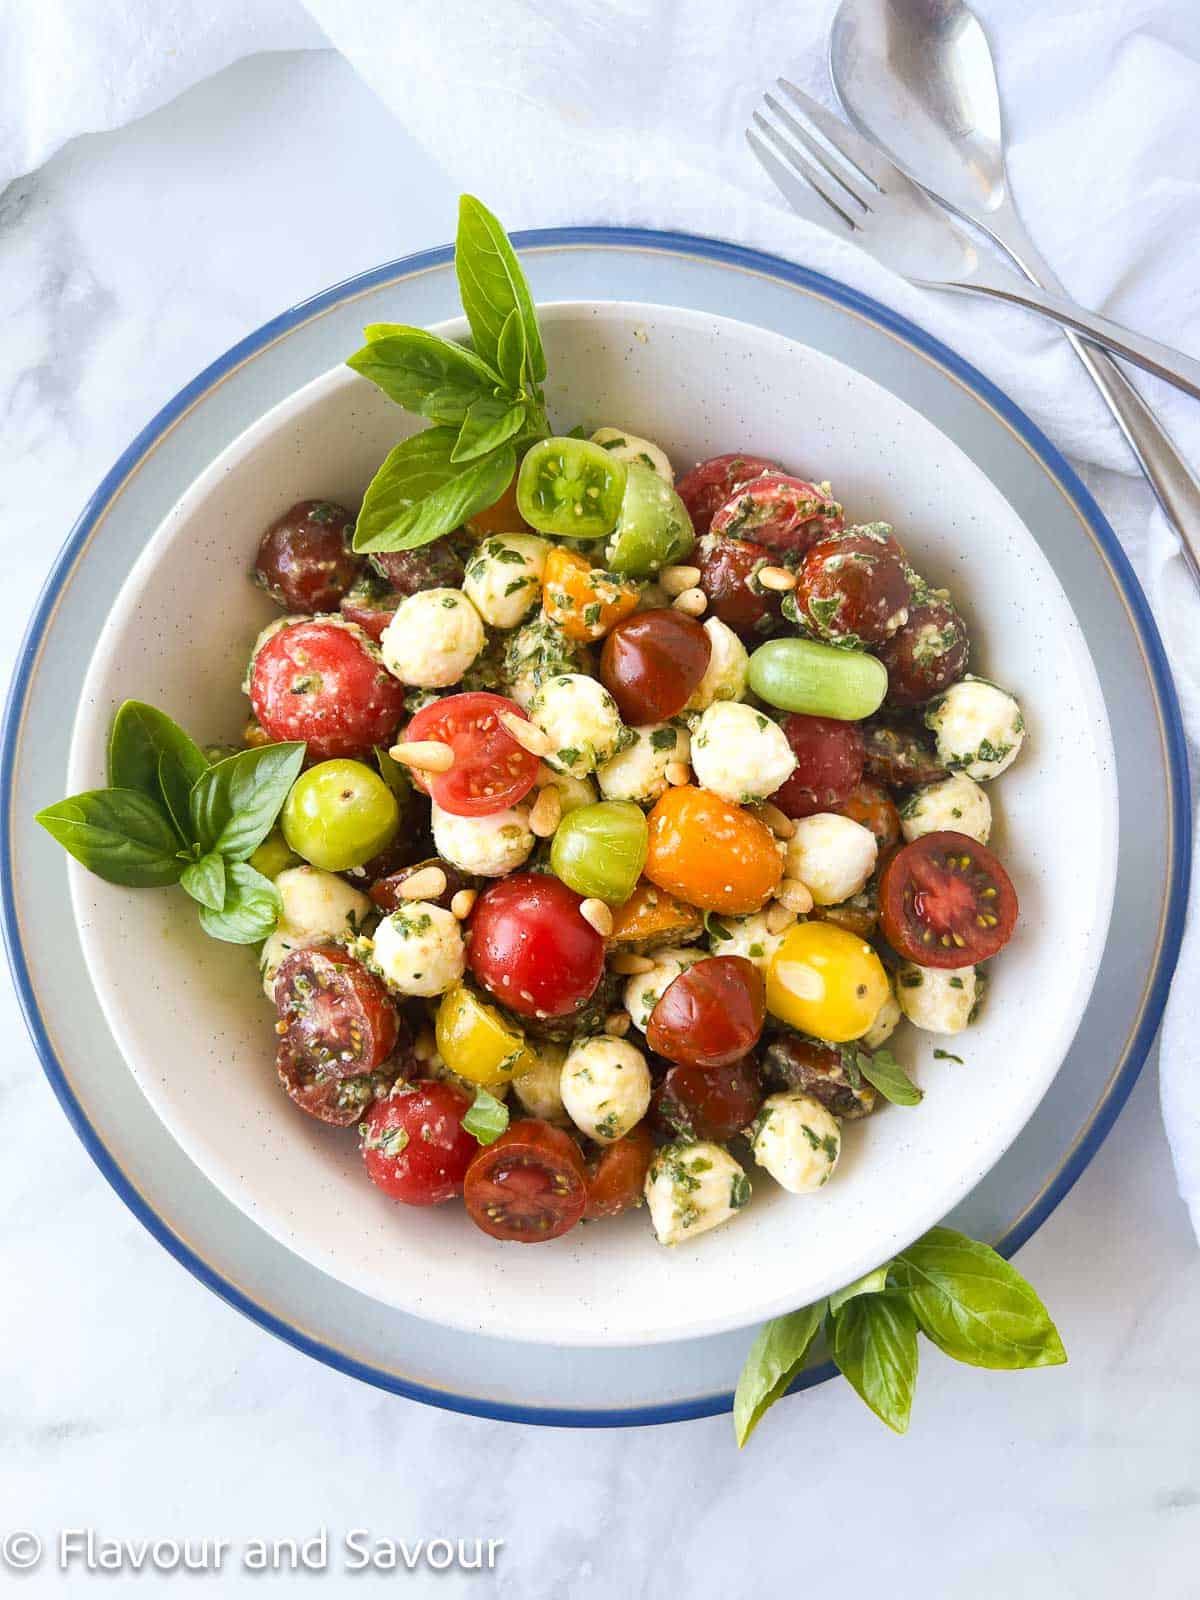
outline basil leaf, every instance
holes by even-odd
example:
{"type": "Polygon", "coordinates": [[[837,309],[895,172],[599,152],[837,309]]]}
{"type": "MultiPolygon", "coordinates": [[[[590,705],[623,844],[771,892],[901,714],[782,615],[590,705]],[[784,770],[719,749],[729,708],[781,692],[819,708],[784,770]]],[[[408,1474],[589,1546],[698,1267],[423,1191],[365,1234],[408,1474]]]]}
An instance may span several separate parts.
{"type": "Polygon", "coordinates": [[[500,376],[472,351],[420,328],[396,325],[389,328],[377,326],[367,344],[348,359],[347,365],[372,382],[401,407],[439,423],[460,424],[474,400],[492,395],[501,382],[500,376]]]}
{"type": "Polygon", "coordinates": [[[282,907],[280,895],[271,881],[244,862],[236,861],[227,866],[224,902],[219,911],[201,906],[199,921],[207,934],[223,941],[241,945],[257,943],[266,938],[276,927],[282,907]]]}
{"type": "Polygon", "coordinates": [[[845,1304],[856,1297],[881,1293],[886,1288],[889,1263],[885,1264],[832,1294],[829,1298],[829,1310],[836,1314],[845,1304]]]}
{"type": "MultiPolygon", "coordinates": [[[[709,937],[719,942],[723,942],[733,938],[733,934],[725,922],[720,919],[717,914],[711,911],[705,911],[703,915],[703,926],[709,937]]],[[[674,743],[674,730],[672,730],[672,737],[674,743]]]]}
{"type": "Polygon", "coordinates": [[[894,1431],[901,1434],[907,1431],[918,1367],[917,1319],[903,1295],[889,1293],[859,1296],[847,1301],[833,1317],[832,1355],[836,1365],[871,1410],[894,1431]]]}
{"type": "Polygon", "coordinates": [[[524,323],[519,309],[515,305],[503,322],[497,344],[497,365],[504,381],[514,394],[518,394],[525,388],[525,371],[527,356],[527,340],[524,323]]]}
{"type": "Polygon", "coordinates": [[[34,818],[80,863],[107,882],[130,887],[159,887],[177,883],[182,871],[177,834],[161,805],[136,788],[117,787],[85,792],[41,810],[34,818]]]}
{"type": "Polygon", "coordinates": [[[462,1119],[462,1127],[474,1136],[481,1146],[491,1145],[505,1131],[509,1122],[509,1113],[506,1105],[484,1088],[478,1087],[472,1105],[462,1119]]]}
{"type": "Polygon", "coordinates": [[[388,750],[379,746],[374,746],[374,753],[380,774],[400,805],[402,813],[412,799],[413,786],[408,770],[392,758],[388,750]]]}
{"type": "Polygon", "coordinates": [[[303,764],[305,744],[288,742],[243,751],[208,768],[190,793],[190,815],[196,838],[205,852],[218,851],[228,862],[243,862],[253,853],[272,827],[303,764]]]}
{"type": "Polygon", "coordinates": [[[1028,1282],[990,1247],[941,1226],[931,1230],[892,1262],[891,1282],[905,1294],[926,1337],[953,1359],[988,1369],[1011,1370],[1060,1364],[1067,1360],[1061,1339],[1043,1303],[1028,1282]]]}
{"type": "Polygon", "coordinates": [[[156,802],[164,801],[185,842],[189,842],[187,795],[209,764],[201,750],[171,718],[153,706],[133,700],[124,702],[116,714],[111,731],[108,758],[110,787],[138,790],[156,802]]]}
{"type": "Polygon", "coordinates": [[[493,397],[484,397],[474,401],[467,412],[457,440],[451,453],[451,460],[456,463],[471,461],[500,447],[522,431],[527,421],[527,406],[522,402],[513,402],[493,397]]]}
{"type": "Polygon", "coordinates": [[[862,1076],[888,1101],[901,1106],[910,1107],[919,1104],[923,1098],[923,1091],[913,1084],[905,1070],[890,1051],[882,1048],[872,1056],[864,1052],[856,1052],[856,1064],[862,1076]]]}
{"type": "Polygon", "coordinates": [[[224,858],[216,852],[211,852],[188,864],[184,869],[179,880],[182,888],[196,901],[214,911],[221,911],[224,905],[226,889],[226,870],[224,858]]]}
{"type": "Polygon", "coordinates": [[[803,1367],[809,1350],[820,1328],[827,1302],[823,1300],[767,1323],[760,1330],[739,1377],[734,1399],[733,1418],[739,1448],[743,1447],[766,1411],[785,1394],[793,1379],[803,1367]]]}
{"type": "Polygon", "coordinates": [[[431,428],[398,445],[385,460],[368,488],[355,525],[354,548],[359,551],[415,549],[459,527],[470,516],[494,502],[511,481],[517,461],[511,444],[464,466],[450,461],[457,435],[451,427],[431,428]]]}
{"type": "Polygon", "coordinates": [[[500,337],[509,314],[515,309],[520,313],[526,340],[526,369],[534,385],[546,379],[546,360],[529,286],[511,244],[498,220],[476,198],[464,194],[460,199],[455,261],[461,301],[472,331],[476,351],[489,363],[498,364],[500,337]]]}

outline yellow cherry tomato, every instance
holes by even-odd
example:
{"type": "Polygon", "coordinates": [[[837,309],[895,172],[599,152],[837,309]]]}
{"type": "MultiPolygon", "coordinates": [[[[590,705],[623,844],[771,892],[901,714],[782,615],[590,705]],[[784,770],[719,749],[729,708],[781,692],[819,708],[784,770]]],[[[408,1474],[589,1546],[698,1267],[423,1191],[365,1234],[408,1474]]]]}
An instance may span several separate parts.
{"type": "Polygon", "coordinates": [[[870,1029],[889,993],[888,975],[873,948],[861,938],[833,924],[815,921],[795,924],[784,937],[767,969],[766,1006],[772,1015],[806,1033],[838,1044],[859,1038],[870,1029]]]}
{"type": "Polygon", "coordinates": [[[536,1059],[528,1049],[523,1034],[463,984],[458,984],[446,991],[440,1002],[435,1023],[438,1052],[446,1066],[461,1077],[489,1088],[511,1081],[514,1075],[536,1066],[536,1059]]]}

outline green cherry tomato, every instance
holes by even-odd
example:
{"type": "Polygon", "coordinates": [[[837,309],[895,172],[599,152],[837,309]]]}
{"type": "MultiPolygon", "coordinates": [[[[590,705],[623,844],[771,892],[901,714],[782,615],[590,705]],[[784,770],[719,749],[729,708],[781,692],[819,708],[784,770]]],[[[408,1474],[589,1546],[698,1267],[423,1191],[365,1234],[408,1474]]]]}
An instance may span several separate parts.
{"type": "Polygon", "coordinates": [[[527,523],[540,533],[586,540],[600,539],[611,533],[617,524],[627,477],[626,465],[597,444],[584,440],[553,436],[534,445],[522,460],[517,486],[517,507],[527,523]]]}
{"type": "Polygon", "coordinates": [[[334,759],[320,763],[301,775],[291,790],[282,810],[281,826],[287,845],[314,866],[330,871],[343,871],[365,864],[392,840],[399,828],[400,811],[392,791],[373,769],[353,759],[334,759]]]}
{"type": "Polygon", "coordinates": [[[681,561],[693,549],[695,537],[688,511],[674,488],[648,466],[636,461],[628,464],[626,485],[616,530],[606,548],[605,561],[607,568],[624,576],[646,578],[654,576],[665,566],[681,561]]]}
{"type": "Polygon", "coordinates": [[[557,877],[576,893],[618,906],[628,900],[639,881],[647,854],[648,824],[639,806],[629,801],[606,801],[581,807],[563,818],[556,831],[551,848],[551,867],[557,877]]]}
{"type": "Polygon", "coordinates": [[[301,858],[290,849],[280,829],[276,826],[249,858],[249,865],[272,881],[284,870],[300,863],[301,858]]]}
{"type": "Polygon", "coordinates": [[[784,710],[848,721],[860,720],[873,714],[883,702],[888,682],[887,669],[879,659],[860,650],[851,650],[801,638],[782,638],[763,643],[749,658],[749,684],[754,693],[767,704],[784,710]]]}

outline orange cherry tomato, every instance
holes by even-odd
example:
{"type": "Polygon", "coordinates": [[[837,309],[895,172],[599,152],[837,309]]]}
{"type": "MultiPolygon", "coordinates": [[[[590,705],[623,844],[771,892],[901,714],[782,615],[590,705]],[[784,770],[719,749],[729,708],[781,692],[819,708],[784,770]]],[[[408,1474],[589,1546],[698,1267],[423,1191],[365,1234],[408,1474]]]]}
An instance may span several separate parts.
{"type": "Polygon", "coordinates": [[[516,492],[517,478],[515,474],[512,481],[495,502],[476,513],[467,520],[466,527],[474,537],[481,540],[493,534],[498,534],[529,531],[529,526],[520,514],[517,505],[516,492]]]}
{"type": "Polygon", "coordinates": [[[623,906],[613,908],[613,930],[608,941],[609,952],[623,951],[641,952],[661,946],[686,944],[700,935],[703,926],[700,912],[643,879],[623,906]]]}
{"type": "Polygon", "coordinates": [[[644,873],[658,887],[701,909],[730,914],[747,914],[758,911],[779,885],[782,875],[782,860],[769,829],[749,812],[707,791],[691,786],[668,789],[649,814],[649,847],[644,873]]]}
{"type": "Polygon", "coordinates": [[[548,554],[543,577],[543,605],[546,616],[560,627],[567,637],[577,642],[593,642],[601,638],[620,620],[635,610],[639,599],[638,588],[591,564],[584,555],[556,545],[548,554]]]}
{"type": "Polygon", "coordinates": [[[584,1221],[597,1220],[619,1214],[642,1203],[645,1178],[655,1150],[653,1137],[646,1123],[639,1123],[627,1134],[602,1150],[588,1165],[587,1199],[584,1214],[584,1221]]]}

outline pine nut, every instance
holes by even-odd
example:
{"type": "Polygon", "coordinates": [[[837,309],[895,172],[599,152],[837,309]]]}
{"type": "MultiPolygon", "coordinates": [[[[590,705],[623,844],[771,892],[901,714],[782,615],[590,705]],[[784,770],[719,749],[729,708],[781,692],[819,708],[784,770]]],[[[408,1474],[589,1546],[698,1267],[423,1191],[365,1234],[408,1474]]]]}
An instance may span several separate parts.
{"type": "Polygon", "coordinates": [[[529,813],[528,821],[530,829],[536,837],[549,838],[555,833],[562,816],[561,798],[557,788],[548,786],[539,791],[529,813]]]}
{"type": "Polygon", "coordinates": [[[707,608],[707,597],[702,589],[698,587],[691,587],[682,591],[675,599],[673,603],[675,609],[686,615],[697,618],[703,614],[707,608]]]}
{"type": "Polygon", "coordinates": [[[399,743],[393,746],[389,752],[393,759],[402,764],[423,771],[442,773],[449,771],[454,763],[454,751],[442,741],[426,740],[399,743]]]}
{"type": "Polygon", "coordinates": [[[758,808],[760,818],[777,839],[791,839],[795,833],[795,823],[770,801],[764,801],[758,808]]]}
{"type": "Polygon", "coordinates": [[[554,741],[543,730],[527,719],[519,717],[511,712],[500,712],[499,721],[512,738],[529,753],[539,758],[544,757],[555,749],[554,741]]]}
{"type": "Polygon", "coordinates": [[[814,903],[813,897],[808,887],[796,878],[784,878],[779,886],[776,896],[779,903],[798,914],[806,915],[812,911],[814,903]]]}
{"type": "Polygon", "coordinates": [[[777,592],[787,592],[795,589],[797,582],[796,575],[784,568],[773,566],[767,566],[758,570],[755,575],[758,582],[764,589],[777,592]]]}
{"type": "Polygon", "coordinates": [[[399,892],[402,899],[418,901],[435,901],[446,892],[447,882],[445,873],[440,867],[428,867],[415,872],[403,880],[399,886],[399,892]]]}
{"type": "Polygon", "coordinates": [[[691,769],[688,763],[676,760],[668,763],[664,770],[664,775],[668,784],[674,787],[686,785],[691,782],[691,769]]]}
{"type": "Polygon", "coordinates": [[[777,900],[769,906],[766,913],[765,923],[768,933],[774,935],[781,933],[796,921],[796,913],[777,900]]]}
{"type": "Polygon", "coordinates": [[[614,956],[610,963],[611,971],[620,976],[630,976],[641,975],[654,970],[655,963],[644,956],[633,952],[623,952],[614,956]]]}
{"type": "Polygon", "coordinates": [[[469,917],[477,898],[477,890],[465,888],[456,892],[451,901],[450,908],[453,916],[458,920],[462,921],[469,917]]]}
{"type": "Polygon", "coordinates": [[[426,1028],[419,1032],[412,1046],[412,1052],[415,1059],[422,1062],[427,1062],[433,1060],[437,1053],[436,1039],[432,1029],[426,1028]]]}
{"type": "Polygon", "coordinates": [[[613,920],[611,911],[607,904],[598,898],[590,897],[582,901],[579,908],[580,913],[599,935],[606,939],[611,936],[613,929],[613,920]]]}
{"type": "Polygon", "coordinates": [[[675,597],[699,584],[701,576],[701,568],[689,565],[675,565],[663,568],[658,577],[658,584],[668,596],[675,597]]]}
{"type": "Polygon", "coordinates": [[[626,1011],[615,1011],[606,1018],[603,1032],[610,1037],[623,1037],[628,1033],[631,1026],[631,1017],[626,1011]]]}

